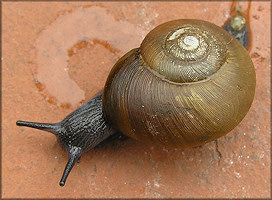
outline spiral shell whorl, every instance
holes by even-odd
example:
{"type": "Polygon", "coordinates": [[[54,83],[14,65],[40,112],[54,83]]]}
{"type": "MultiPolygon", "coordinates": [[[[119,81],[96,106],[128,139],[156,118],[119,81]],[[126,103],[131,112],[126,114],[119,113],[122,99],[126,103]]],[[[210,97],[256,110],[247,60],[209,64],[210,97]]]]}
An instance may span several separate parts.
{"type": "Polygon", "coordinates": [[[168,35],[166,40],[165,43],[165,49],[173,56],[183,61],[184,62],[196,61],[205,57],[207,57],[207,55],[210,49],[210,47],[209,43],[205,34],[201,34],[200,30],[196,28],[188,26],[181,28],[168,35]]]}
{"type": "Polygon", "coordinates": [[[221,42],[222,34],[224,39],[231,40],[231,38],[223,29],[220,33],[217,26],[200,20],[193,20],[188,19],[184,20],[177,20],[163,24],[157,27],[150,32],[142,43],[141,47],[143,58],[147,64],[148,67],[167,80],[179,83],[183,83],[194,82],[206,79],[218,71],[225,61],[227,56],[227,50],[222,40],[221,42]]]}
{"type": "Polygon", "coordinates": [[[253,63],[243,46],[225,31],[213,24],[198,20],[176,20],[161,25],[151,31],[143,41],[140,48],[134,49],[127,53],[115,64],[108,77],[103,94],[103,109],[106,117],[113,127],[132,138],[147,143],[168,146],[182,147],[197,146],[213,140],[226,134],[239,124],[249,110],[254,97],[256,80],[253,63]],[[167,49],[173,50],[175,46],[181,52],[186,52],[186,56],[180,53],[172,54],[167,49]],[[198,60],[192,56],[193,52],[201,52],[204,47],[208,53],[196,53],[198,60]],[[190,26],[190,31],[185,30],[190,26]],[[198,72],[197,67],[202,67],[198,72]],[[219,56],[219,60],[215,60],[219,56]]]}

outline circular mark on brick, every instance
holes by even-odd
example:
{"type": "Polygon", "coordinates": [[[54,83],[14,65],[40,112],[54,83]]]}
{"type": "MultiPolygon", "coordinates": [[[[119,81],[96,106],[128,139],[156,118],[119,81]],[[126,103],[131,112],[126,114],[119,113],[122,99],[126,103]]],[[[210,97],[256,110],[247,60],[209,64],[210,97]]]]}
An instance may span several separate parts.
{"type": "Polygon", "coordinates": [[[46,100],[50,103],[63,107],[76,107],[93,96],[103,88],[107,75],[117,60],[125,53],[131,49],[139,46],[145,35],[146,31],[126,21],[117,20],[106,8],[95,6],[80,7],[61,15],[53,22],[47,26],[41,32],[35,42],[30,62],[34,76],[36,85],[39,89],[46,100]]]}

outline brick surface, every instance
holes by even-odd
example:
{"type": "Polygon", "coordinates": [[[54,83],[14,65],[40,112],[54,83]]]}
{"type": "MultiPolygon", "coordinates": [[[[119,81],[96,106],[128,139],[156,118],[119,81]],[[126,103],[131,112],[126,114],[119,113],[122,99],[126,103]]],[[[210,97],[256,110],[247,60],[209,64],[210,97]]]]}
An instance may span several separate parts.
{"type": "MultiPolygon", "coordinates": [[[[75,165],[64,188],[59,187],[58,183],[66,163],[67,155],[56,142],[56,137],[48,133],[15,126],[17,119],[45,122],[56,122],[61,120],[68,114],[103,88],[107,75],[114,64],[122,55],[131,49],[139,46],[145,35],[154,27],[166,21],[179,18],[193,18],[206,20],[221,26],[230,18],[232,2],[197,2],[190,2],[31,2],[3,2],[2,7],[2,158],[2,197],[7,198],[98,198],[104,197],[121,198],[164,198],[168,197],[191,198],[255,198],[259,197],[266,198],[270,196],[270,65],[270,2],[253,1],[249,10],[249,22],[251,26],[252,42],[249,52],[255,65],[257,77],[256,95],[251,109],[243,121],[226,136],[201,147],[186,149],[161,149],[157,147],[144,145],[131,139],[118,140],[99,148],[89,151],[82,156],[81,163],[75,165]]],[[[241,5],[244,10],[248,9],[248,3],[244,1],[241,5]]]]}

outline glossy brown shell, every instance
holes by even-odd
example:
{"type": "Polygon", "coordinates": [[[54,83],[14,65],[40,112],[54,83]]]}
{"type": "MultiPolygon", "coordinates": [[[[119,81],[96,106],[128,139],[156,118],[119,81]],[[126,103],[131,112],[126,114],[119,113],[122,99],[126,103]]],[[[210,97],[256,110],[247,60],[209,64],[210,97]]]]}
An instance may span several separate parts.
{"type": "Polygon", "coordinates": [[[126,54],[116,63],[111,71],[106,83],[103,96],[103,108],[107,119],[112,125],[123,133],[139,141],[168,146],[196,146],[213,140],[228,133],[244,118],[252,103],[255,91],[255,74],[254,67],[250,58],[243,46],[223,29],[211,23],[199,20],[192,20],[187,19],[167,22],[153,29],[146,37],[139,48],[132,50],[126,54]]]}

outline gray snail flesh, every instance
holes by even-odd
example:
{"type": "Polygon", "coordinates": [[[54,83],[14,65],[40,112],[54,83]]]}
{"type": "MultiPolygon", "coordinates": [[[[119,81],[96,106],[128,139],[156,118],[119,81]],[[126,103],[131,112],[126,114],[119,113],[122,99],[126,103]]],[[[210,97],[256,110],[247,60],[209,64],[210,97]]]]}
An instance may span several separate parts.
{"type": "MultiPolygon", "coordinates": [[[[232,129],[241,121],[248,111],[253,100],[255,89],[255,71],[251,60],[243,46],[223,29],[206,21],[185,19],[170,21],[158,26],[149,33],[139,48],[131,50],[116,63],[109,75],[104,90],[70,114],[61,122],[52,124],[21,121],[15,122],[19,126],[26,126],[50,132],[57,136],[59,144],[69,153],[69,158],[59,184],[63,187],[74,164],[79,160],[82,153],[94,147],[120,131],[125,134],[139,141],[161,145],[178,147],[197,146],[206,143],[224,135],[232,129]],[[224,71],[235,78],[228,79],[229,83],[236,82],[230,87],[218,86],[219,90],[213,91],[212,87],[205,90],[201,85],[211,81],[216,77],[223,80],[227,75],[217,75],[224,71]],[[227,101],[222,104],[224,115],[206,111],[201,104],[202,99],[206,99],[211,106],[219,104],[220,99],[215,99],[213,92],[221,91],[217,96],[221,98],[228,94],[227,101]],[[149,83],[134,78],[137,73],[140,77],[143,72],[153,77],[149,83]],[[150,97],[151,87],[156,80],[162,85],[153,89],[158,96],[150,97]],[[228,122],[233,121],[231,126],[225,126],[212,120],[208,120],[209,117],[228,122]],[[196,73],[182,72],[183,68],[188,70],[190,65],[196,67],[200,76],[196,73]],[[174,100],[166,99],[163,103],[156,99],[162,99],[162,93],[166,96],[177,96],[174,100]],[[165,58],[172,66],[173,72],[169,69],[164,69],[165,58]],[[177,87],[190,88],[190,92],[180,93],[177,87]],[[228,63],[232,63],[232,71],[225,70],[228,63]],[[201,87],[200,93],[194,92],[193,87],[201,87]],[[206,60],[206,64],[199,64],[197,59],[206,60]],[[169,94],[165,91],[167,84],[171,90],[169,94]],[[244,101],[238,105],[233,105],[232,98],[235,102],[244,101]],[[158,38],[166,41],[156,44],[158,38]],[[145,57],[147,54],[151,54],[152,59],[145,57]],[[222,92],[231,89],[231,94],[222,92]],[[230,119],[219,119],[225,115],[230,119]],[[209,56],[205,51],[215,53],[209,56]],[[158,107],[154,106],[153,102],[158,102],[158,107]],[[236,54],[242,58],[235,59],[236,54]],[[138,96],[133,97],[134,90],[138,96]],[[216,67],[209,68],[211,63],[216,67]],[[127,75],[121,74],[126,72],[130,71],[127,75]],[[142,114],[143,109],[148,114],[142,114]],[[119,85],[118,77],[122,80],[119,85]],[[213,122],[218,126],[212,127],[213,122]],[[235,55],[230,52],[234,49],[235,55]],[[192,100],[192,95],[197,98],[192,100]],[[215,37],[210,33],[216,33],[215,37]],[[132,100],[132,104],[126,102],[132,100]],[[156,126],[150,123],[158,123],[156,126]],[[127,92],[128,87],[132,90],[127,92]],[[164,129],[159,131],[158,127],[164,129]],[[219,56],[219,60],[214,59],[219,56]],[[169,125],[164,123],[169,121],[169,125]],[[157,61],[163,57],[163,60],[157,61]],[[234,113],[235,109],[239,111],[234,113]]],[[[217,84],[216,80],[213,84],[217,84]]]]}
{"type": "Polygon", "coordinates": [[[227,31],[235,38],[246,48],[248,47],[249,43],[249,32],[248,27],[246,23],[246,19],[241,15],[240,14],[236,14],[229,20],[228,21],[224,27],[225,30],[227,31]]]}

